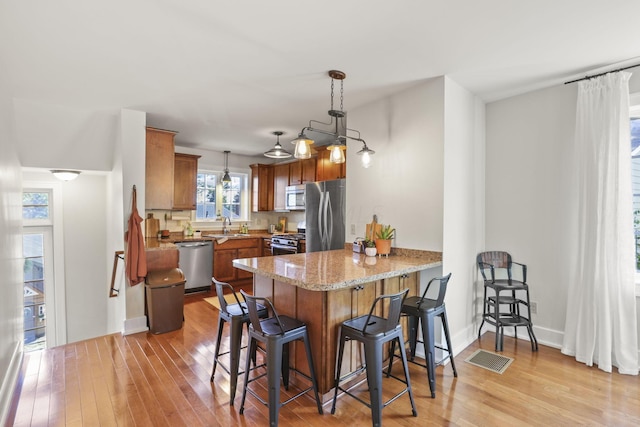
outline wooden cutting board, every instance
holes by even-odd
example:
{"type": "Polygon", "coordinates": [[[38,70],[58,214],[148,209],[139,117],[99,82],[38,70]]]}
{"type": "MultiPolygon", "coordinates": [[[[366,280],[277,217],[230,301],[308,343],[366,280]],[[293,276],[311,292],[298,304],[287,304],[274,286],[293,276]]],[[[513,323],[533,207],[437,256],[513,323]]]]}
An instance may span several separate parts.
{"type": "Polygon", "coordinates": [[[145,220],[145,237],[149,238],[154,237],[156,237],[159,231],[159,219],[157,219],[153,217],[153,213],[150,213],[146,219],[145,220]]]}
{"type": "Polygon", "coordinates": [[[366,224],[366,230],[365,239],[374,240],[377,238],[377,233],[380,232],[381,228],[381,224],[376,223],[378,222],[373,221],[372,223],[368,224],[366,224]]]}

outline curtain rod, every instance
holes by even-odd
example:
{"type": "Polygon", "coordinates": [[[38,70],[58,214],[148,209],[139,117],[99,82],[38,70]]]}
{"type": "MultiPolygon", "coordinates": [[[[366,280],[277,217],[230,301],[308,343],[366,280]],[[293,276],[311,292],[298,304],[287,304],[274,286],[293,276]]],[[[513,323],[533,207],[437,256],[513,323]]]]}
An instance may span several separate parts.
{"type": "Polygon", "coordinates": [[[637,64],[625,67],[614,70],[609,71],[597,74],[585,76],[585,77],[566,82],[563,84],[568,84],[590,79],[605,75],[611,73],[613,73],[640,66],[640,64],[637,64]]]}

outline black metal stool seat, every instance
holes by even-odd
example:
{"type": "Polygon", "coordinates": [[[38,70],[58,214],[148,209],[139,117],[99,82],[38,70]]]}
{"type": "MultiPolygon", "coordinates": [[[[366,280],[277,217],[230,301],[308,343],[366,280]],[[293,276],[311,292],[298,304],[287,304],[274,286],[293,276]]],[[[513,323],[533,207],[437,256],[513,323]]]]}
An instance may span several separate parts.
{"type": "Polygon", "coordinates": [[[251,358],[247,356],[244,377],[244,386],[240,414],[244,414],[244,405],[247,392],[269,408],[269,414],[270,426],[278,426],[279,408],[312,390],[313,390],[319,414],[323,413],[318,391],[309,338],[305,323],[285,315],[279,315],[268,298],[250,296],[241,291],[246,300],[249,311],[250,322],[249,331],[249,353],[254,356],[258,342],[264,343],[266,350],[266,363],[250,369],[251,358]],[[284,402],[280,402],[280,378],[282,377],[285,388],[289,387],[289,370],[293,370],[310,381],[311,385],[284,402]],[[310,372],[309,376],[298,370],[289,367],[289,343],[299,340],[303,340],[310,372]],[[268,401],[263,400],[256,392],[249,388],[249,384],[267,375],[268,389],[268,401]],[[257,301],[261,301],[271,313],[271,317],[260,320],[257,301]],[[249,380],[250,371],[266,366],[266,372],[249,380]]]}
{"type": "MultiPolygon", "coordinates": [[[[452,274],[431,279],[421,297],[415,296],[406,298],[402,306],[402,314],[408,317],[409,329],[410,361],[426,368],[430,387],[431,397],[435,398],[436,383],[435,378],[435,368],[449,359],[454,373],[454,377],[457,377],[449,331],[444,300],[447,284],[452,274]],[[435,344],[434,326],[436,317],[440,317],[447,345],[447,349],[435,344]],[[426,363],[424,365],[414,361],[417,343],[423,343],[426,363]],[[440,281],[440,288],[436,299],[426,298],[427,292],[434,281],[440,281]],[[437,348],[447,353],[440,361],[435,361],[435,348],[437,348]],[[421,323],[423,340],[418,340],[418,328],[421,323]]],[[[393,347],[388,370],[390,374],[394,355],[393,347]]]]}
{"type": "Polygon", "coordinates": [[[412,392],[406,355],[404,347],[401,343],[403,336],[402,326],[399,321],[402,303],[408,292],[408,288],[400,293],[380,296],[375,299],[368,315],[362,316],[342,322],[340,333],[334,396],[331,413],[335,413],[338,390],[341,391],[369,407],[371,409],[373,426],[380,426],[382,409],[402,395],[408,392],[411,404],[413,417],[418,416],[412,392]],[[340,383],[360,373],[362,369],[349,373],[341,378],[341,370],[345,344],[346,340],[356,340],[363,344],[365,356],[365,366],[370,395],[370,402],[364,401],[347,389],[341,387],[340,383]],[[398,341],[404,370],[404,379],[393,377],[407,386],[388,401],[383,402],[382,390],[383,362],[383,349],[385,343],[398,341]],[[373,315],[377,304],[388,300],[388,316],[385,318],[373,315]]]}
{"type": "MultiPolygon", "coordinates": [[[[217,329],[216,349],[214,355],[213,367],[210,381],[213,382],[216,369],[218,364],[230,375],[230,405],[233,406],[237,387],[237,377],[245,372],[239,372],[240,355],[241,349],[246,348],[241,346],[243,325],[246,324],[248,330],[249,318],[249,312],[246,302],[240,300],[231,285],[227,283],[218,281],[212,277],[220,305],[217,329]],[[220,353],[220,348],[224,325],[227,321],[230,325],[230,350],[225,352],[220,353]],[[230,290],[236,301],[236,303],[229,304],[224,297],[224,289],[230,290]],[[230,362],[229,367],[220,362],[219,357],[229,355],[230,362]]],[[[268,315],[266,307],[259,305],[258,310],[258,315],[263,318],[268,315]]]]}

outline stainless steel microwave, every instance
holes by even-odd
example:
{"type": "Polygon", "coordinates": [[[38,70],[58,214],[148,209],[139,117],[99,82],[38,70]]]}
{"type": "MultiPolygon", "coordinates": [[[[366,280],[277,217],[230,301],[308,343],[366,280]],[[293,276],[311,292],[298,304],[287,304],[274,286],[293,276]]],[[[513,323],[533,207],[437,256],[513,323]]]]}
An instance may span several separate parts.
{"type": "Polygon", "coordinates": [[[305,210],[305,186],[303,183],[302,185],[288,186],[285,189],[286,200],[285,205],[287,210],[305,210]]]}

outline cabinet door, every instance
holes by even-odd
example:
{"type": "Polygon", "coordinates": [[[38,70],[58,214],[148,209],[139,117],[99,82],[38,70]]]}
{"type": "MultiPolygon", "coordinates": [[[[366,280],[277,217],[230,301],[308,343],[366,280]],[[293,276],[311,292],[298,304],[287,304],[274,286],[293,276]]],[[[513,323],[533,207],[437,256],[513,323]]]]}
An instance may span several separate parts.
{"type": "Polygon", "coordinates": [[[232,263],[233,259],[237,258],[238,249],[214,249],[214,262],[213,266],[214,276],[217,280],[225,282],[233,282],[236,278],[236,270],[232,263]]]}
{"type": "Polygon", "coordinates": [[[271,165],[256,164],[251,165],[252,175],[252,212],[267,211],[273,211],[273,187],[274,183],[273,172],[273,168],[271,165]]]}
{"type": "Polygon", "coordinates": [[[300,160],[301,170],[301,184],[303,184],[316,181],[316,168],[317,160],[314,156],[313,158],[300,160]]]}
{"type": "Polygon", "coordinates": [[[286,207],[285,192],[286,188],[289,184],[289,164],[279,164],[274,166],[274,203],[273,210],[284,210],[286,207]]]}
{"type": "MultiPolygon", "coordinates": [[[[246,258],[260,257],[261,253],[260,246],[255,247],[238,249],[237,254],[237,259],[246,258]]],[[[253,277],[253,273],[245,271],[246,270],[236,269],[237,279],[245,279],[253,277]]],[[[256,238],[256,244],[260,241],[256,238]]]]}
{"type": "Polygon", "coordinates": [[[346,163],[337,164],[330,162],[330,154],[329,150],[324,149],[320,149],[318,153],[317,164],[317,180],[321,181],[339,179],[346,177],[346,163]]]}
{"type": "Polygon", "coordinates": [[[174,180],[174,140],[175,132],[147,127],[146,130],[146,148],[145,161],[146,165],[145,170],[146,179],[145,190],[145,209],[162,209],[169,210],[173,208],[174,180]]]}
{"type": "Polygon", "coordinates": [[[300,160],[289,163],[289,185],[297,185],[302,183],[302,162],[300,160]]]}
{"type": "Polygon", "coordinates": [[[183,210],[196,210],[196,193],[197,165],[199,156],[179,153],[175,153],[174,158],[174,185],[173,208],[183,210]]]}

